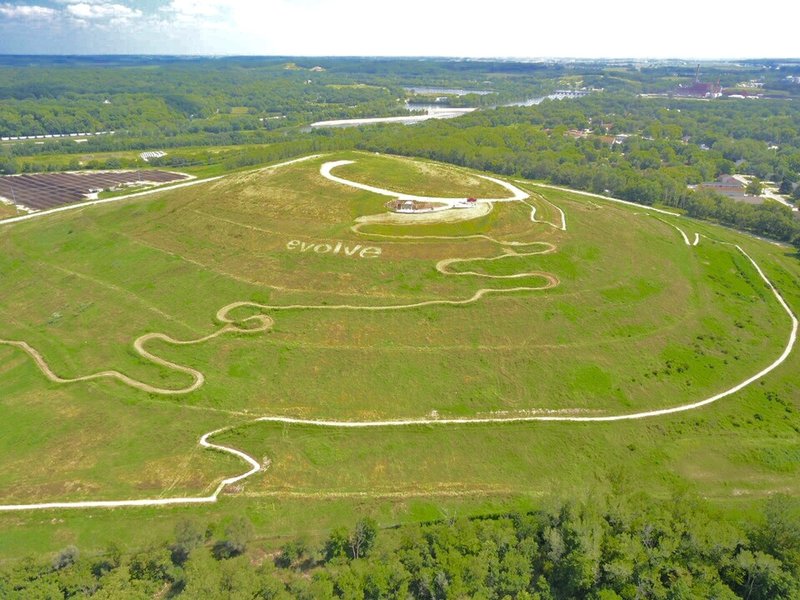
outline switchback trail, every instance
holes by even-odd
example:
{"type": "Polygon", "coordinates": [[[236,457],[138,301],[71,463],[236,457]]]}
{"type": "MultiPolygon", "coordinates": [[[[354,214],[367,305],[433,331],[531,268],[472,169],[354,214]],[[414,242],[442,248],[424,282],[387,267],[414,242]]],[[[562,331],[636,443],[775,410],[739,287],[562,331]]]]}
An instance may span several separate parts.
{"type": "MultiPolygon", "coordinates": [[[[785,348],[780,356],[772,363],[754,375],[734,386],[713,396],[696,402],[663,409],[616,415],[594,416],[541,415],[537,416],[471,418],[427,418],[363,421],[308,419],[278,416],[264,416],[253,419],[250,423],[258,422],[343,429],[383,428],[394,427],[468,425],[498,425],[510,423],[537,422],[587,422],[598,423],[645,419],[694,410],[718,401],[737,392],[763,377],[781,365],[791,353],[797,338],[798,320],[786,302],[755,261],[737,244],[736,249],[748,259],[791,320],[791,331],[785,348]]],[[[60,502],[0,505],[0,512],[23,511],[49,509],[109,508],[214,503],[226,487],[250,477],[262,469],[262,465],[253,457],[237,449],[210,442],[209,438],[247,423],[236,425],[214,430],[203,435],[199,441],[200,446],[230,454],[244,461],[250,467],[244,473],[223,479],[210,496],[92,501],[60,502]]],[[[219,311],[218,316],[226,317],[229,311],[242,306],[269,307],[245,302],[229,305],[219,311]]],[[[339,306],[344,309],[360,307],[339,306]]]]}
{"type": "MultiPolygon", "coordinates": [[[[791,327],[786,345],[781,355],[769,365],[750,377],[726,390],[709,397],[695,402],[657,410],[599,416],[537,415],[501,417],[392,419],[367,421],[308,419],[279,416],[262,416],[247,422],[214,430],[202,435],[198,443],[202,447],[227,453],[244,461],[249,469],[238,475],[223,479],[210,496],[142,499],[37,503],[0,505],[0,512],[51,509],[132,507],[211,503],[216,502],[224,489],[253,475],[262,469],[262,465],[253,457],[240,450],[208,441],[214,436],[245,424],[258,422],[343,429],[463,425],[499,425],[507,423],[540,422],[586,422],[597,423],[636,420],[662,416],[694,410],[718,401],[739,391],[763,377],[784,363],[792,351],[797,339],[798,319],[784,299],[752,257],[736,244],[736,250],[746,257],[790,319],[791,327]]],[[[383,306],[335,305],[301,305],[275,306],[246,301],[235,302],[222,307],[216,314],[217,320],[225,325],[217,332],[196,340],[179,341],[162,334],[148,334],[138,339],[140,351],[145,353],[154,362],[192,374],[195,378],[192,390],[202,384],[202,373],[171,363],[146,352],[142,346],[147,340],[157,338],[174,344],[193,344],[202,342],[229,331],[248,332],[264,331],[272,325],[272,318],[266,314],[260,313],[238,320],[230,316],[232,312],[241,309],[255,309],[259,311],[274,312],[284,310],[333,310],[388,311],[435,305],[462,305],[477,301],[485,295],[547,289],[557,284],[557,280],[547,278],[547,274],[527,273],[510,277],[538,275],[545,279],[544,286],[503,289],[484,288],[477,291],[469,298],[457,300],[431,300],[414,303],[383,306]]],[[[497,260],[505,258],[505,254],[494,258],[446,259],[436,264],[441,273],[455,274],[447,270],[449,265],[462,260],[497,260]]],[[[28,347],[31,354],[46,374],[50,370],[36,351],[28,347]]],[[[544,243],[545,249],[532,255],[554,251],[554,247],[544,243]]],[[[489,276],[481,273],[457,273],[484,276],[489,276]]],[[[112,376],[107,373],[86,377],[112,376]]],[[[493,240],[498,243],[508,245],[512,243],[493,240]]],[[[165,393],[187,393],[188,388],[183,391],[165,393]]],[[[530,218],[535,221],[535,208],[530,218]]],[[[561,223],[566,229],[566,216],[561,223]]],[[[524,254],[512,251],[511,256],[524,254]]],[[[19,345],[25,342],[17,342],[12,345],[19,345]]]]}
{"type": "Polygon", "coordinates": [[[72,378],[63,378],[56,374],[37,350],[24,341],[0,339],[0,344],[19,348],[28,354],[47,379],[56,383],[74,383],[106,378],[115,379],[122,383],[145,392],[166,395],[173,395],[190,393],[203,385],[205,380],[203,373],[195,369],[166,360],[146,350],[144,346],[148,341],[159,340],[174,345],[192,345],[204,342],[229,332],[250,333],[265,331],[272,325],[272,320],[264,315],[255,315],[242,322],[256,322],[258,326],[250,328],[239,326],[229,321],[218,331],[193,340],[178,340],[163,333],[147,333],[137,338],[133,344],[134,350],[142,357],[160,366],[189,375],[193,381],[190,385],[180,388],[160,388],[132,378],[116,370],[108,370],[72,378]]]}
{"type": "MultiPolygon", "coordinates": [[[[197,339],[179,340],[164,333],[151,332],[138,337],[133,344],[134,351],[144,359],[162,367],[188,375],[193,379],[191,384],[175,388],[158,387],[135,379],[117,370],[108,370],[71,378],[59,376],[49,365],[40,352],[26,342],[18,340],[0,339],[0,344],[19,348],[28,354],[47,379],[56,383],[72,383],[103,379],[114,379],[133,388],[150,393],[169,395],[187,394],[200,388],[205,382],[205,375],[199,370],[167,360],[148,351],[145,346],[148,342],[156,340],[179,346],[200,344],[227,333],[249,334],[267,331],[274,323],[271,317],[263,314],[254,315],[240,320],[232,319],[229,314],[232,310],[246,306],[266,311],[295,310],[345,310],[386,311],[408,309],[430,306],[463,305],[475,302],[488,294],[540,291],[557,286],[559,282],[554,275],[540,271],[527,272],[510,275],[493,275],[470,271],[452,271],[449,266],[463,262],[494,261],[511,257],[521,257],[552,252],[556,249],[552,244],[541,242],[529,242],[501,241],[484,235],[463,237],[482,237],[507,247],[504,253],[495,257],[459,258],[442,259],[434,267],[442,275],[469,276],[496,279],[538,278],[543,280],[542,285],[529,285],[500,289],[483,287],[467,298],[450,300],[446,299],[391,305],[366,306],[362,305],[263,305],[250,302],[234,302],[220,309],[215,317],[224,326],[217,331],[197,339]],[[513,250],[509,246],[542,246],[542,250],[523,252],[513,250]]],[[[354,161],[325,162],[320,169],[320,173],[340,183],[373,191],[380,189],[333,177],[330,173],[331,168],[344,164],[350,164],[354,161]]],[[[502,181],[489,178],[515,193],[508,201],[515,201],[519,196],[529,197],[526,193],[502,181]]],[[[266,167],[271,169],[318,157],[314,155],[266,167]]],[[[532,207],[531,221],[535,222],[536,207],[532,207]]],[[[409,239],[427,239],[423,237],[404,236],[409,239]]],[[[390,196],[396,193],[380,190],[390,196]]]]}

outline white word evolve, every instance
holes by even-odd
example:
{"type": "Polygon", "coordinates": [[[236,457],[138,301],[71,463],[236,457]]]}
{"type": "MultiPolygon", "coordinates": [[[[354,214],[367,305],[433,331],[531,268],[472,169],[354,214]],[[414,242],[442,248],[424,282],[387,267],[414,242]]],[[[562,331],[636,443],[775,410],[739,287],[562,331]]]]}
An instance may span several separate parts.
{"type": "Polygon", "coordinates": [[[381,247],[369,246],[364,247],[360,243],[352,246],[338,242],[334,245],[327,243],[303,242],[299,240],[292,240],[287,243],[287,250],[296,250],[302,253],[309,252],[313,252],[317,254],[338,254],[342,253],[346,256],[357,256],[361,258],[375,258],[381,255],[382,251],[381,247]]]}

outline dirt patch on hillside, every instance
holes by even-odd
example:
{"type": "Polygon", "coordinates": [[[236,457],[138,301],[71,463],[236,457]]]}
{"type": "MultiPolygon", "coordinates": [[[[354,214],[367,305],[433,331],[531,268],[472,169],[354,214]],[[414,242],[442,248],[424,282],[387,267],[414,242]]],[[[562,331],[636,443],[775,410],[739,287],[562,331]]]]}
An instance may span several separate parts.
{"type": "Polygon", "coordinates": [[[416,214],[388,212],[374,215],[363,216],[356,219],[356,224],[378,224],[409,225],[433,223],[448,223],[465,221],[481,217],[490,213],[494,207],[489,203],[477,203],[474,207],[416,214]]]}

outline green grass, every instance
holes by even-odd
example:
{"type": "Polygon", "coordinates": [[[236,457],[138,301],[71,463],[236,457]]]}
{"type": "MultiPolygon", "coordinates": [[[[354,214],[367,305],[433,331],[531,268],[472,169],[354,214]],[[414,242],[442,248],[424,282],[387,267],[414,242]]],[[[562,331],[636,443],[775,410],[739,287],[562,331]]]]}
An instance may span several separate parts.
{"type": "Polygon", "coordinates": [[[18,216],[19,212],[17,208],[13,206],[0,202],[0,219],[18,216]]]}
{"type": "Polygon", "coordinates": [[[418,159],[390,157],[365,153],[353,153],[354,163],[336,168],[335,174],[346,179],[374,185],[381,181],[380,187],[409,194],[443,197],[479,197],[502,198],[507,197],[511,194],[502,187],[492,182],[478,177],[462,169],[418,159]]]}
{"type": "MultiPolygon", "coordinates": [[[[764,495],[777,491],[794,494],[800,490],[796,480],[800,467],[791,417],[777,400],[750,413],[761,402],[769,402],[763,392],[752,396],[751,403],[734,403],[734,407],[714,407],[702,414],[669,417],[656,421],[627,422],[603,425],[558,423],[438,426],[375,429],[354,431],[260,423],[239,428],[220,438],[257,456],[270,456],[272,468],[247,486],[250,495],[306,495],[310,497],[333,497],[342,493],[374,495],[474,492],[569,497],[580,497],[588,482],[601,492],[609,492],[615,476],[626,476],[633,489],[646,489],[655,496],[667,497],[678,477],[698,493],[715,499],[736,495],[764,495]]],[[[602,380],[587,371],[593,385],[602,380]]]]}
{"type": "MultiPolygon", "coordinates": [[[[458,224],[365,227],[363,232],[382,235],[451,236],[483,234],[504,241],[548,242],[557,248],[550,254],[456,263],[449,268],[500,276],[541,270],[559,278],[552,290],[491,295],[467,306],[435,306],[395,311],[265,310],[276,322],[267,334],[227,334],[196,346],[148,345],[149,352],[203,371],[207,383],[191,395],[153,396],[108,380],[58,385],[48,382],[22,351],[0,345],[0,503],[208,494],[217,480],[244,468],[231,457],[197,448],[201,433],[262,414],[341,419],[507,415],[552,411],[596,415],[661,408],[696,401],[727,389],[769,365],[784,350],[790,322],[748,261],[732,247],[704,239],[698,247],[686,247],[675,229],[634,209],[547,189],[541,193],[567,213],[568,232],[530,221],[528,206],[499,204],[485,217],[458,224]]],[[[539,279],[492,279],[438,274],[434,264],[445,258],[479,259],[503,254],[503,246],[486,239],[397,239],[353,233],[349,228],[359,216],[382,213],[386,199],[320,178],[321,162],[346,158],[359,161],[336,174],[400,191],[444,195],[467,194],[474,176],[445,166],[344,152],[279,169],[240,173],[216,182],[7,226],[0,235],[0,338],[24,340],[39,350],[59,376],[72,377],[113,368],[157,386],[182,387],[190,378],[143,360],[131,350],[133,339],[152,330],[191,340],[217,331],[216,310],[234,300],[282,306],[293,304],[378,306],[469,298],[478,289],[538,285],[539,279]],[[289,250],[290,242],[380,246],[380,258],[366,259],[289,250]]],[[[264,424],[244,425],[218,438],[271,462],[270,468],[213,507],[0,515],[0,557],[53,549],[75,542],[96,550],[117,533],[133,547],[165,532],[188,511],[212,521],[245,509],[264,537],[275,538],[351,522],[355,513],[369,512],[387,523],[433,518],[451,510],[480,512],[625,485],[663,497],[683,485],[721,503],[738,502],[742,511],[773,491],[799,493],[797,353],[763,380],[711,407],[670,417],[628,423],[440,426],[354,431],[264,424]]],[[[797,311],[800,264],[787,250],[708,224],[679,220],[686,231],[744,245],[797,311]]],[[[538,218],[557,219],[553,207],[534,197],[538,218]]],[[[252,306],[236,312],[239,319],[263,310],[252,306]]]]}
{"type": "MultiPolygon", "coordinates": [[[[262,151],[269,148],[269,144],[242,144],[223,146],[190,146],[174,148],[166,148],[168,160],[175,158],[183,159],[184,165],[156,167],[139,157],[142,150],[72,153],[50,153],[20,158],[20,168],[24,169],[27,164],[29,168],[37,167],[42,170],[84,168],[94,163],[102,170],[107,160],[117,160],[123,169],[150,169],[154,168],[179,171],[203,178],[231,172],[231,168],[225,164],[228,159],[232,160],[243,154],[262,151]]],[[[161,149],[155,146],[147,150],[156,150],[161,149]]]]}

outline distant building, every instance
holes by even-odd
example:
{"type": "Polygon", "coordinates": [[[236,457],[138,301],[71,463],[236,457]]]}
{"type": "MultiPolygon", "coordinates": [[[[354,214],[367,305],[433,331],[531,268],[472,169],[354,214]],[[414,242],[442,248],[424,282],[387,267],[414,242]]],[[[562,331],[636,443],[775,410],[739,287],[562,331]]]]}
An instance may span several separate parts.
{"type": "Polygon", "coordinates": [[[591,132],[587,129],[582,130],[574,129],[570,129],[565,132],[565,135],[574,138],[574,139],[587,138],[591,132]]]}
{"type": "Polygon", "coordinates": [[[731,89],[722,90],[722,94],[726,95],[728,98],[737,99],[758,99],[763,97],[763,95],[759,90],[753,89],[731,88],[731,89]]]}
{"type": "Polygon", "coordinates": [[[398,201],[394,204],[396,212],[407,213],[411,213],[416,212],[420,210],[416,204],[413,200],[406,200],[402,201],[398,201]]]}
{"type": "Polygon", "coordinates": [[[386,205],[391,211],[399,213],[416,213],[431,212],[447,208],[447,205],[413,199],[403,198],[398,198],[387,203],[386,205]]]}
{"type": "Polygon", "coordinates": [[[682,97],[703,98],[719,98],[722,94],[722,89],[720,83],[705,83],[700,81],[699,76],[699,64],[697,68],[694,81],[690,84],[686,85],[682,84],[677,87],[673,92],[674,96],[682,97]]]}
{"type": "Polygon", "coordinates": [[[723,175],[713,182],[705,182],[698,185],[696,189],[704,189],[716,192],[733,200],[754,204],[760,204],[764,201],[761,197],[748,195],[745,192],[746,185],[741,179],[731,175],[723,175]]]}
{"type": "Polygon", "coordinates": [[[699,188],[707,189],[729,196],[737,195],[742,196],[744,195],[745,184],[738,179],[730,175],[723,175],[713,182],[705,182],[698,185],[699,188]]]}
{"type": "Polygon", "coordinates": [[[696,81],[689,85],[679,85],[674,91],[674,95],[680,97],[709,98],[719,98],[722,94],[722,89],[719,83],[705,83],[696,81]]]}
{"type": "Polygon", "coordinates": [[[151,151],[140,153],[140,158],[142,158],[145,162],[149,162],[150,159],[159,158],[163,157],[167,155],[167,153],[159,150],[160,151],[151,151]]]}

